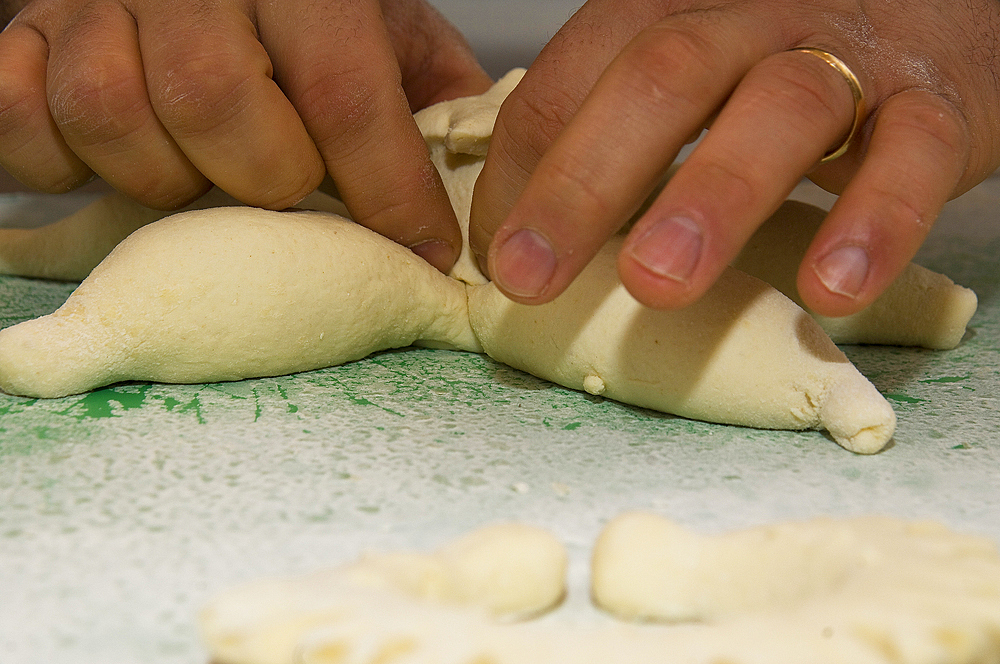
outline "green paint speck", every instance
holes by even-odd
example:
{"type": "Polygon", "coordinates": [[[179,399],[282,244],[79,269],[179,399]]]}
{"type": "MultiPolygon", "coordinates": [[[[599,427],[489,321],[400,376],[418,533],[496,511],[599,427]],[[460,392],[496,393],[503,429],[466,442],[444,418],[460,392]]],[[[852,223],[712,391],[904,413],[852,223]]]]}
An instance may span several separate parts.
{"type": "Polygon", "coordinates": [[[898,402],[903,403],[907,403],[914,404],[921,403],[925,400],[901,394],[885,394],[884,396],[888,399],[898,402]]]}

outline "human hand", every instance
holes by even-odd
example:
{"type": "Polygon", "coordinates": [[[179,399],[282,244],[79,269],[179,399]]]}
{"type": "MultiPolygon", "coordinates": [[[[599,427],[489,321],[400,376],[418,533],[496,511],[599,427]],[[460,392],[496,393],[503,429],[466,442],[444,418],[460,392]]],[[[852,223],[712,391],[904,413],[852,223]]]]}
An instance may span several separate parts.
{"type": "Polygon", "coordinates": [[[163,1],[159,0],[31,0],[0,36],[0,164],[26,185],[47,192],[69,191],[97,174],[123,193],[150,207],[173,209],[188,203],[215,184],[244,203],[276,209],[291,206],[318,186],[328,170],[351,213],[363,224],[417,251],[440,269],[448,269],[458,254],[462,239],[445,192],[412,116],[412,111],[449,98],[483,92],[491,83],[456,30],[423,0],[286,0],[163,1]]]}
{"type": "Polygon", "coordinates": [[[642,204],[686,142],[708,124],[712,126],[631,231],[617,262],[621,279],[635,298],[654,308],[674,308],[693,302],[710,286],[751,235],[805,175],[840,195],[800,266],[798,288],[805,303],[823,316],[847,315],[866,307],[888,286],[917,251],[944,203],[985,178],[1000,162],[1000,6],[992,0],[939,1],[770,0],[589,0],[549,43],[500,111],[487,161],[473,199],[471,245],[499,287],[516,302],[545,303],[562,292],[597,250],[642,204]],[[817,167],[822,157],[843,142],[855,116],[855,101],[845,77],[818,56],[788,49],[813,46],[838,56],[857,75],[868,106],[846,155],[817,167]]]}

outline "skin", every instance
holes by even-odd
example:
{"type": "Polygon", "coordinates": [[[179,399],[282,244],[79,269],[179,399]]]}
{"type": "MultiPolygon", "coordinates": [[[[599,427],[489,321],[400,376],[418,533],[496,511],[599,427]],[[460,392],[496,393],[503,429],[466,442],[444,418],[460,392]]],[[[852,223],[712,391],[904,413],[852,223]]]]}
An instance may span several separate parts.
{"type": "Polygon", "coordinates": [[[461,236],[446,193],[411,115],[415,110],[446,99],[483,92],[491,83],[459,33],[423,0],[144,0],[0,0],[0,16],[10,21],[0,38],[0,165],[28,187],[47,192],[66,192],[98,175],[118,190],[151,208],[178,209],[204,193],[213,183],[247,204],[276,209],[291,206],[320,185],[327,173],[357,221],[411,248],[441,270],[449,269],[460,251],[461,236]]]}
{"type": "Polygon", "coordinates": [[[637,211],[686,142],[710,125],[708,132],[629,233],[617,264],[623,283],[638,300],[654,308],[680,308],[701,296],[751,235],[805,175],[840,196],[801,264],[797,283],[804,302],[828,317],[851,314],[868,305],[892,282],[920,246],[944,203],[980,182],[1000,164],[1000,4],[992,0],[589,0],[552,39],[500,111],[491,148],[473,200],[471,239],[474,251],[499,287],[514,300],[528,304],[547,302],[563,291],[610,235],[637,211]],[[860,129],[845,156],[819,167],[820,158],[842,143],[854,117],[854,99],[844,77],[819,57],[787,50],[802,46],[818,47],[839,56],[859,78],[867,102],[860,129]]]}

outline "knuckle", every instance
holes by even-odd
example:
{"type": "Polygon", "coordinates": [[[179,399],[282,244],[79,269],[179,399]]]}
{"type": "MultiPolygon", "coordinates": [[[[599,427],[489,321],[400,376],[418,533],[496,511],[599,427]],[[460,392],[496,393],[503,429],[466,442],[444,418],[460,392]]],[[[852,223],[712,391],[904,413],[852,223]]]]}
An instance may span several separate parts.
{"type": "Polygon", "coordinates": [[[565,208],[582,212],[585,219],[604,219],[612,213],[611,204],[607,197],[607,193],[597,184],[598,180],[592,170],[578,160],[569,160],[551,163],[546,171],[547,189],[565,208]]]}
{"type": "Polygon", "coordinates": [[[667,106],[685,108],[697,108],[711,97],[720,66],[719,47],[694,25],[682,24],[656,24],[639,35],[621,55],[621,70],[626,77],[628,93],[635,99],[657,107],[667,106]]]}
{"type": "Polygon", "coordinates": [[[121,137],[135,126],[147,105],[147,100],[144,82],[113,62],[99,59],[92,59],[61,71],[54,77],[49,94],[49,108],[53,119],[77,141],[87,145],[106,143],[121,137]]]}
{"type": "Polygon", "coordinates": [[[158,74],[151,77],[150,93],[159,118],[173,132],[183,136],[205,133],[225,124],[247,106],[250,91],[257,69],[247,65],[245,59],[227,49],[201,44],[191,50],[177,49],[179,56],[169,56],[161,64],[158,74]]]}
{"type": "Polygon", "coordinates": [[[966,160],[969,148],[968,126],[962,114],[947,100],[925,93],[919,93],[909,98],[900,100],[892,107],[892,112],[884,112],[880,114],[878,121],[882,129],[888,129],[892,135],[906,136],[908,144],[920,145],[922,150],[932,150],[939,153],[941,159],[951,161],[966,160]]]}
{"type": "Polygon", "coordinates": [[[319,67],[313,67],[302,73],[296,95],[295,104],[305,125],[310,129],[321,152],[326,155],[341,154],[359,149],[374,125],[378,123],[381,113],[386,107],[383,96],[387,88],[380,88],[364,77],[361,71],[341,71],[334,75],[321,71],[319,67]]]}
{"type": "Polygon", "coordinates": [[[852,118],[854,106],[851,93],[839,78],[827,64],[817,63],[828,69],[833,76],[822,75],[814,63],[792,58],[782,58],[778,61],[768,63],[766,74],[758,77],[757,88],[758,101],[762,109],[786,108],[794,119],[809,121],[813,125],[834,126],[839,129],[852,118]]]}
{"type": "Polygon", "coordinates": [[[520,180],[525,180],[578,109],[581,100],[567,86],[548,77],[542,77],[542,80],[533,80],[523,87],[518,85],[503,104],[494,128],[494,143],[504,147],[502,154],[516,171],[513,175],[520,180]]]}

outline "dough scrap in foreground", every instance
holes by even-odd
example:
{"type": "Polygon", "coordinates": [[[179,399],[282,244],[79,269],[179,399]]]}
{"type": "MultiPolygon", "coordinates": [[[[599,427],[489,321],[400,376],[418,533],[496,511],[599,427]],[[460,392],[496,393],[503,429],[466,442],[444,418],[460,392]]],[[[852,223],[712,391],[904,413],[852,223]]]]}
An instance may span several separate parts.
{"type": "MultiPolygon", "coordinates": [[[[362,587],[337,572],[318,582],[312,577],[246,585],[213,600],[202,616],[203,636],[217,664],[444,664],[719,664],[992,664],[1000,659],[1000,557],[994,542],[957,534],[939,525],[875,517],[776,524],[711,538],[699,537],[655,515],[628,513],[613,521],[599,539],[594,555],[594,595],[611,609],[623,594],[670,610],[627,614],[699,621],[675,624],[566,620],[557,612],[540,621],[512,624],[499,622],[474,604],[443,603],[390,584],[380,588],[362,587]]],[[[536,569],[549,567],[554,549],[544,546],[536,569]]],[[[505,544],[496,555],[500,559],[518,550],[505,544]]],[[[531,566],[528,552],[517,565],[531,566]]]]}
{"type": "Polygon", "coordinates": [[[200,623],[203,635],[217,661],[262,664],[290,661],[290,654],[297,650],[300,637],[317,627],[348,623],[366,615],[392,614],[394,607],[424,606],[430,612],[454,613],[455,607],[463,607],[474,619],[484,616],[505,622],[528,619],[553,608],[563,599],[568,558],[564,546],[547,531],[522,524],[504,523],[477,529],[429,554],[411,552],[367,554],[355,562],[333,570],[293,578],[256,581],[220,594],[202,611],[200,623]]]}

